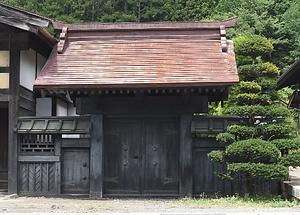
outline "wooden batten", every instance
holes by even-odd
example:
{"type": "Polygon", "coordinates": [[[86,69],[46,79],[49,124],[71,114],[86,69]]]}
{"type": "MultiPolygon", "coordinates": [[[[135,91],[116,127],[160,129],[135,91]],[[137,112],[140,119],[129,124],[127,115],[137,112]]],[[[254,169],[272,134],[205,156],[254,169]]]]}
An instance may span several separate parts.
{"type": "Polygon", "coordinates": [[[60,54],[62,54],[64,49],[65,44],[67,37],[67,32],[68,28],[67,27],[63,27],[62,30],[62,32],[60,34],[60,40],[57,47],[57,52],[60,54]]]}
{"type": "Polygon", "coordinates": [[[223,52],[227,52],[228,47],[227,42],[226,34],[226,30],[224,25],[221,25],[220,28],[221,44],[222,50],[223,52]]]}

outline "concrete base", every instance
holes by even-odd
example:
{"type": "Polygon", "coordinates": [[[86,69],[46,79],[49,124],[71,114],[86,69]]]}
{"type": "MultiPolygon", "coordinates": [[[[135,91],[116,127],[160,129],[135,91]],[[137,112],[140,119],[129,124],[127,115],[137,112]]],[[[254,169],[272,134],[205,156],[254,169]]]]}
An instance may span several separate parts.
{"type": "Polygon", "coordinates": [[[284,181],[282,184],[282,192],[284,197],[289,198],[295,198],[299,200],[300,200],[300,168],[291,168],[290,171],[290,176],[288,181],[284,181]]]}

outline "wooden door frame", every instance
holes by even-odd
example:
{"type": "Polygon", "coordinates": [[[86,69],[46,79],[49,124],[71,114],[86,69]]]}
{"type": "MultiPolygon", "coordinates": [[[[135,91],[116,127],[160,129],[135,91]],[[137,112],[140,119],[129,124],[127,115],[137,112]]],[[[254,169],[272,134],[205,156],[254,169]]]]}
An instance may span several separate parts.
{"type": "Polygon", "coordinates": [[[132,144],[129,145],[125,144],[128,150],[124,151],[119,148],[124,148],[122,135],[115,143],[114,139],[110,142],[110,136],[105,141],[105,147],[113,144],[114,148],[105,149],[104,155],[105,161],[104,168],[106,180],[110,181],[117,176],[118,171],[111,170],[110,165],[117,165],[120,172],[126,171],[126,177],[125,174],[121,182],[114,187],[111,183],[105,183],[106,187],[104,187],[106,196],[118,195],[123,196],[170,196],[179,197],[179,116],[166,116],[166,115],[153,118],[152,116],[147,115],[146,117],[140,116],[104,118],[104,130],[107,131],[118,129],[121,129],[120,133],[125,135],[132,130],[130,126],[134,126],[136,133],[132,134],[135,138],[129,137],[124,143],[128,141],[132,144]],[[163,182],[158,182],[156,178],[151,178],[148,173],[150,172],[154,173],[152,168],[156,169],[154,165],[149,165],[149,161],[155,158],[158,163],[157,176],[162,178],[171,177],[170,185],[163,184],[163,182]],[[164,142],[162,139],[165,135],[160,132],[162,128],[166,131],[176,128],[176,138],[172,137],[171,141],[164,142]],[[173,157],[168,159],[168,152],[158,150],[159,154],[153,153],[154,157],[150,156],[152,149],[152,145],[159,148],[170,147],[169,150],[174,150],[173,157]],[[129,165],[127,167],[123,167],[121,163],[125,157],[129,165]],[[168,168],[171,171],[162,170],[166,164],[170,165],[172,163],[172,167],[168,168]],[[111,152],[117,150],[118,157],[115,159],[111,152]],[[159,139],[152,137],[151,130],[153,132],[160,137],[159,139]],[[140,157],[136,161],[133,157],[135,153],[140,157]],[[134,180],[128,180],[127,176],[130,176],[130,178],[134,177],[134,180]],[[154,142],[148,142],[153,138],[157,141],[154,142]],[[151,187],[154,182],[157,186],[151,187]],[[153,129],[147,130],[151,125],[153,129]],[[107,130],[106,125],[109,126],[109,130],[107,130]],[[163,156],[158,155],[163,152],[163,156]],[[163,123],[164,127],[160,127],[163,123]],[[165,175],[168,171],[169,175],[165,175]]]}
{"type": "MultiPolygon", "coordinates": [[[[180,137],[179,144],[180,152],[179,175],[180,179],[179,186],[179,197],[193,197],[193,162],[192,155],[193,149],[192,144],[191,123],[193,115],[192,113],[186,113],[184,114],[172,114],[168,115],[164,114],[154,114],[156,115],[148,114],[137,114],[133,116],[140,117],[150,117],[175,116],[179,117],[180,129],[180,137]]],[[[91,132],[91,141],[90,168],[90,198],[103,198],[103,180],[104,175],[103,143],[103,118],[118,117],[129,117],[133,115],[107,115],[103,116],[102,114],[91,114],[92,129],[91,132]]]]}

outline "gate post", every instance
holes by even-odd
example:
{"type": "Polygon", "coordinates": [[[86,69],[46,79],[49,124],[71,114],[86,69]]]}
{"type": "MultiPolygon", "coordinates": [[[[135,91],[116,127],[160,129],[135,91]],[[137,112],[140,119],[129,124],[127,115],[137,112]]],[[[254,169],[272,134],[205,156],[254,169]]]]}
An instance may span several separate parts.
{"type": "Polygon", "coordinates": [[[10,40],[10,60],[9,67],[10,65],[9,78],[9,109],[8,113],[9,115],[8,132],[9,130],[8,137],[8,194],[18,194],[18,136],[15,131],[17,127],[19,112],[19,99],[20,77],[20,51],[18,39],[16,34],[12,34],[10,40]]]}
{"type": "Polygon", "coordinates": [[[193,168],[192,149],[193,151],[192,141],[191,128],[192,114],[181,114],[180,117],[180,165],[179,163],[180,169],[180,197],[192,197],[193,193],[193,168]]]}
{"type": "Polygon", "coordinates": [[[90,155],[90,197],[93,198],[102,198],[103,196],[103,142],[103,116],[101,115],[91,115],[91,121],[92,125],[91,132],[90,155]]]}

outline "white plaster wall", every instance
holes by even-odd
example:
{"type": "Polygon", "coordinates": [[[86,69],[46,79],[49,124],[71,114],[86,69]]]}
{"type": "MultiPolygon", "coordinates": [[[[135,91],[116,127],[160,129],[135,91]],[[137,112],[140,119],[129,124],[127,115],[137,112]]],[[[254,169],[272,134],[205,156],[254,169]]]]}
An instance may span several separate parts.
{"type": "MultiPolygon", "coordinates": [[[[9,67],[9,56],[10,58],[9,54],[9,51],[0,51],[0,67],[9,67]]],[[[0,73],[0,89],[8,89],[9,87],[9,73],[0,73]]]]}
{"type": "Polygon", "coordinates": [[[37,54],[37,75],[39,75],[42,69],[46,63],[47,62],[47,58],[46,58],[39,54],[37,54]]]}
{"type": "Polygon", "coordinates": [[[0,67],[9,67],[9,58],[10,60],[9,55],[9,51],[0,51],[0,67]]]}
{"type": "Polygon", "coordinates": [[[57,102],[56,109],[56,115],[59,116],[67,116],[68,114],[68,107],[67,103],[59,99],[56,99],[56,104],[57,102]]]}
{"type": "Polygon", "coordinates": [[[36,64],[37,66],[36,59],[36,53],[34,50],[30,49],[31,50],[21,50],[20,57],[20,84],[24,87],[30,90],[33,90],[33,85],[36,75],[36,64]]]}
{"type": "Polygon", "coordinates": [[[36,101],[36,116],[51,116],[52,114],[52,98],[37,98],[36,101]]]}
{"type": "MultiPolygon", "coordinates": [[[[68,106],[67,115],[70,116],[77,116],[76,111],[76,107],[73,107],[75,106],[71,103],[68,103],[67,106],[68,106]]],[[[80,138],[80,135],[78,134],[66,134],[62,135],[62,138],[80,138]]]]}
{"type": "Polygon", "coordinates": [[[76,106],[75,108],[73,104],[69,103],[68,106],[68,116],[78,116],[76,113],[76,106]]]}

